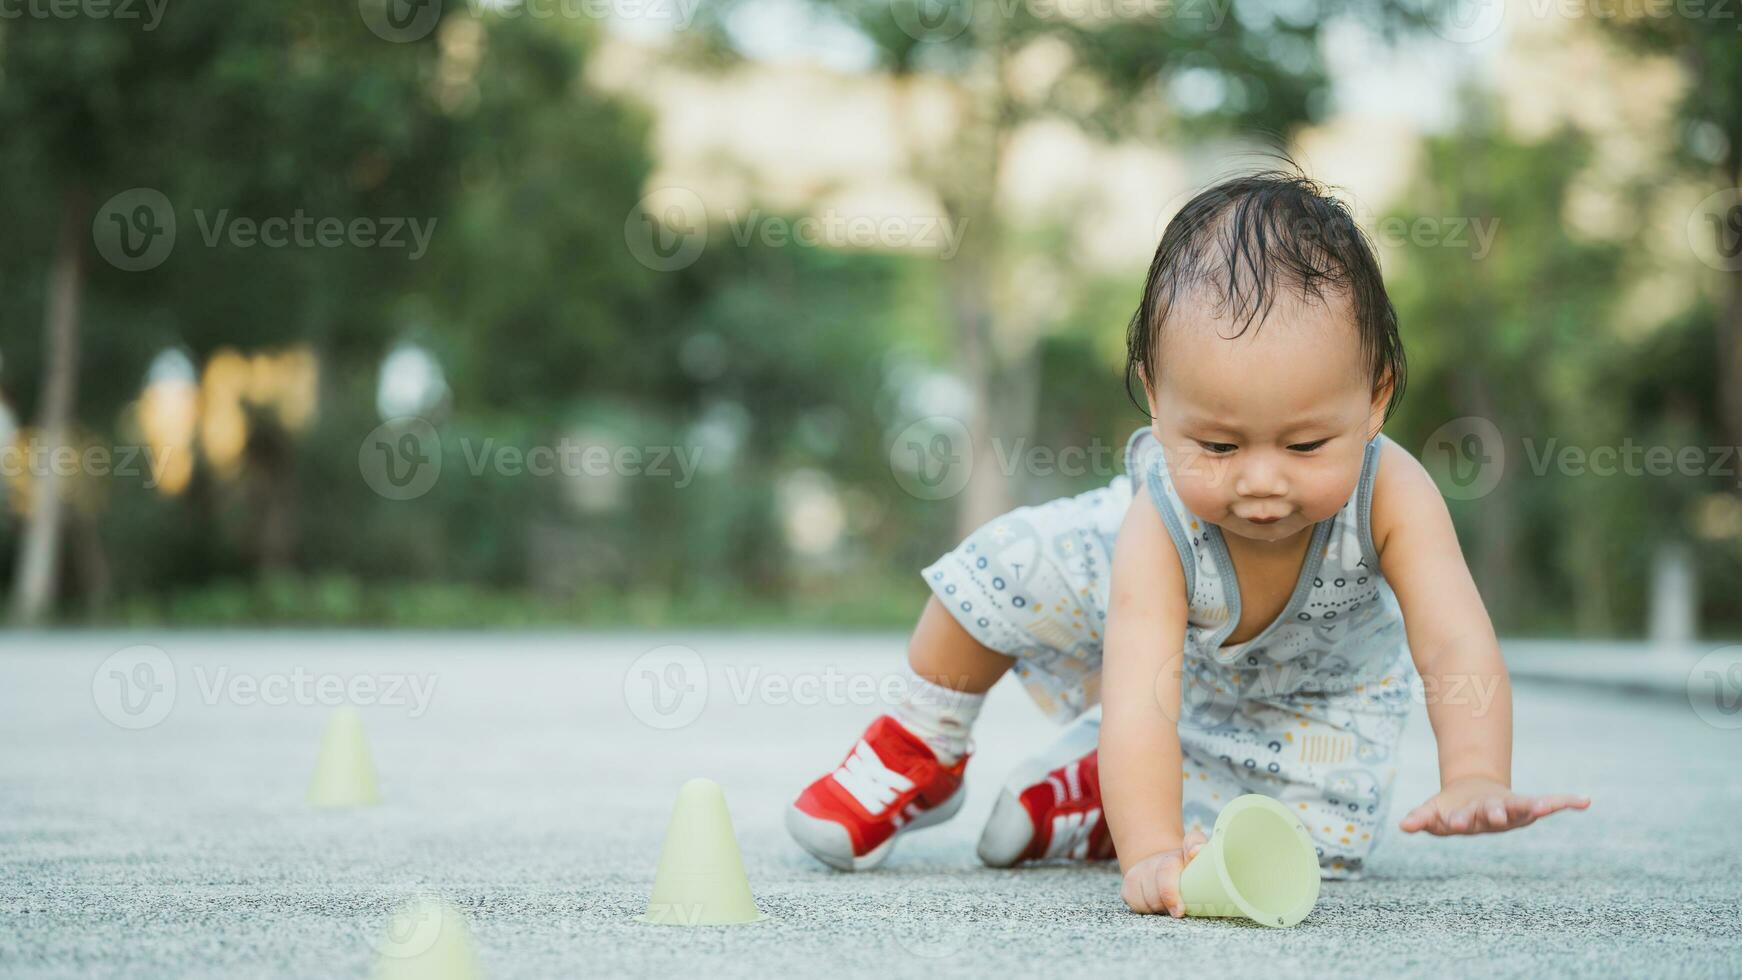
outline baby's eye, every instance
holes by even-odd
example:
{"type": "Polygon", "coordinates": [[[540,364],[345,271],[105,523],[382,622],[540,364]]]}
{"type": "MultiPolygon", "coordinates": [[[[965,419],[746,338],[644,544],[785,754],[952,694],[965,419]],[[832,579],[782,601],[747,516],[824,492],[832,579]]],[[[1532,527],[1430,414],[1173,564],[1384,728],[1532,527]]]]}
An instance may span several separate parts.
{"type": "Polygon", "coordinates": [[[1212,454],[1222,455],[1233,451],[1237,448],[1234,444],[1211,442],[1207,442],[1200,440],[1194,440],[1206,451],[1212,454]]]}
{"type": "Polygon", "coordinates": [[[1289,450],[1300,452],[1309,452],[1318,449],[1330,440],[1328,438],[1306,443],[1296,444],[1289,446],[1289,450]]]}

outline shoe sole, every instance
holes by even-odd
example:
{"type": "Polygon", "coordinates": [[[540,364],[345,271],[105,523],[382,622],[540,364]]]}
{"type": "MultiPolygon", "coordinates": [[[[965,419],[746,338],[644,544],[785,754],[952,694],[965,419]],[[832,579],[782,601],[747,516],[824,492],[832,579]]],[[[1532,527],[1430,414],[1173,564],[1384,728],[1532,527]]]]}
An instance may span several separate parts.
{"type": "Polygon", "coordinates": [[[982,862],[989,867],[1009,868],[1020,862],[1037,831],[1019,796],[1024,790],[1045,780],[1052,771],[1088,753],[1098,742],[1100,708],[1096,707],[1071,724],[1061,736],[1041,752],[1024,760],[1007,777],[978,843],[977,852],[982,862]]]}
{"type": "Polygon", "coordinates": [[[805,850],[824,864],[842,871],[860,871],[872,869],[888,858],[896,842],[903,834],[942,823],[955,816],[965,802],[966,786],[964,782],[948,800],[936,807],[926,811],[904,825],[880,845],[860,857],[853,855],[851,839],[845,827],[837,822],[813,816],[792,805],[786,811],[786,826],[790,835],[805,850]]]}
{"type": "Polygon", "coordinates": [[[1044,780],[1054,766],[1048,765],[1049,760],[1036,757],[1024,761],[1007,778],[979,839],[976,852],[984,865],[996,868],[1009,868],[1018,864],[1036,834],[1032,819],[1020,801],[1020,795],[1023,790],[1044,780]]]}

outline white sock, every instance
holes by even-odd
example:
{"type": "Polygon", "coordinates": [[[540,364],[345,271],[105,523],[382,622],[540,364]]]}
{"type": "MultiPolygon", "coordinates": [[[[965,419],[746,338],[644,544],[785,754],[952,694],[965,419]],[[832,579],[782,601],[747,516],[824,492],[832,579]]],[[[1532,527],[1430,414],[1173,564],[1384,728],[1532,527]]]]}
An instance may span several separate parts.
{"type": "Polygon", "coordinates": [[[952,765],[971,750],[970,730],[985,700],[985,693],[974,694],[943,687],[920,676],[909,666],[905,673],[907,692],[903,702],[892,712],[899,721],[928,745],[945,765],[952,765]]]}

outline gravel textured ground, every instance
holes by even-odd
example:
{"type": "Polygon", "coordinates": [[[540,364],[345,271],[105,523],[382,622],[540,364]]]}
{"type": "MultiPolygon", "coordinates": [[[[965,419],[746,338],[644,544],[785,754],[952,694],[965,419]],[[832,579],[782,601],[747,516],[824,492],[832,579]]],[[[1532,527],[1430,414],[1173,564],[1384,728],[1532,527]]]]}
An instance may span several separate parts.
{"type": "MultiPolygon", "coordinates": [[[[837,761],[878,707],[876,683],[901,664],[903,637],[779,634],[13,634],[0,642],[0,976],[363,977],[393,907],[418,894],[443,894],[468,915],[482,963],[490,977],[1028,975],[1083,966],[1118,975],[1357,976],[1734,975],[1742,971],[1742,732],[1705,723],[1684,700],[1521,683],[1517,695],[1515,782],[1523,790],[1587,792],[1594,805],[1512,834],[1460,840],[1390,834],[1361,882],[1326,882],[1317,910],[1296,929],[1134,916],[1123,910],[1112,866],[990,871],[978,866],[972,845],[1005,771],[1055,731],[1008,681],[995,691],[979,725],[967,806],[952,823],[905,838],[884,870],[852,877],[817,866],[784,836],[781,809],[803,784],[837,761]],[[683,780],[703,774],[724,784],[764,923],[689,930],[639,924],[672,800],[683,780]],[[302,797],[335,688],[349,683],[362,699],[385,803],[361,811],[313,812],[302,797]]],[[[1435,779],[1432,734],[1420,712],[1410,726],[1395,816],[1430,794],[1435,779]]]]}

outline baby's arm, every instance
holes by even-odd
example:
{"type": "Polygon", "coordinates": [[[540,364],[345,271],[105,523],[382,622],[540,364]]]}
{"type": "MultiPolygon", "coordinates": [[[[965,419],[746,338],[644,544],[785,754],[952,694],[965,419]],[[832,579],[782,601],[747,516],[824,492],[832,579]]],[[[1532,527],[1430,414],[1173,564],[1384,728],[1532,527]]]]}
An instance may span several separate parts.
{"type": "Polygon", "coordinates": [[[1186,617],[1184,574],[1175,547],[1141,480],[1114,545],[1103,661],[1099,769],[1105,814],[1124,876],[1122,895],[1134,912],[1184,914],[1178,891],[1178,875],[1203,840],[1202,834],[1183,835],[1181,804],[1182,761],[1177,726],[1181,697],[1181,669],[1186,617]]]}
{"type": "Polygon", "coordinates": [[[1466,565],[1446,505],[1431,477],[1414,457],[1395,443],[1387,443],[1375,481],[1370,523],[1384,578],[1394,591],[1403,614],[1411,655],[1423,682],[1429,717],[1438,745],[1441,791],[1411,812],[1399,824],[1406,833],[1424,830],[1437,835],[1494,832],[1518,828],[1564,808],[1586,809],[1589,799],[1571,795],[1526,796],[1511,792],[1511,695],[1508,675],[1491,622],[1466,565]]]}

